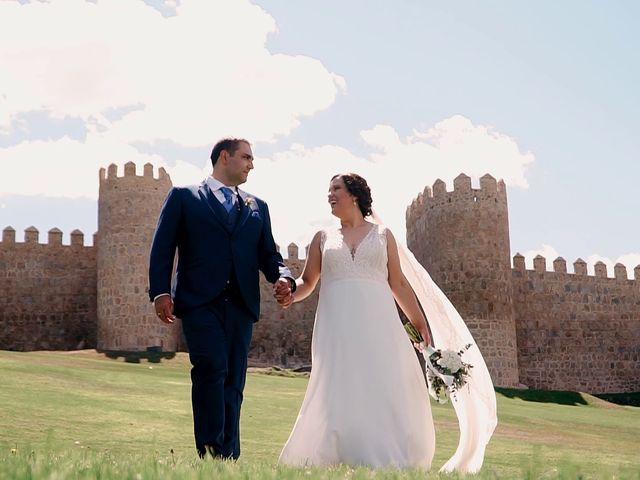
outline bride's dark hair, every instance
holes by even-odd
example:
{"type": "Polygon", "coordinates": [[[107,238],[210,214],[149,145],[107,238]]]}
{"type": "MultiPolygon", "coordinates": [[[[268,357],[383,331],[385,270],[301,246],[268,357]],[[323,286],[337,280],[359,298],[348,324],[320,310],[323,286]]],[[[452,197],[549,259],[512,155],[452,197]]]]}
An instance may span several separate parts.
{"type": "Polygon", "coordinates": [[[364,218],[372,214],[372,198],[370,189],[365,179],[359,175],[354,173],[345,173],[343,174],[338,174],[333,176],[331,180],[338,178],[342,179],[349,193],[355,197],[359,208],[364,218]]]}

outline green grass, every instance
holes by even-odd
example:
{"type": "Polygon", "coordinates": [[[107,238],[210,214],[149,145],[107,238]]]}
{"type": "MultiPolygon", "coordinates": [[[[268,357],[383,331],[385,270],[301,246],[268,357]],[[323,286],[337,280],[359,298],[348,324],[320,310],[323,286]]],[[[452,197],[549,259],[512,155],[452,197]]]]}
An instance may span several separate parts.
{"type": "MultiPolygon", "coordinates": [[[[159,363],[131,363],[109,359],[92,351],[19,353],[0,351],[0,478],[98,478],[103,479],[174,478],[179,479],[214,478],[253,479],[320,478],[438,478],[437,469],[454,452],[458,437],[456,416],[451,406],[432,404],[438,441],[433,472],[385,470],[374,471],[364,468],[296,469],[276,466],[276,460],[294,422],[307,382],[305,375],[271,369],[248,374],[241,428],[243,453],[238,463],[198,461],[193,447],[188,359],[183,353],[159,363]]],[[[619,478],[640,479],[640,407],[616,405],[590,395],[571,392],[544,392],[498,389],[499,425],[486,453],[485,466],[478,478],[619,478]]]]}

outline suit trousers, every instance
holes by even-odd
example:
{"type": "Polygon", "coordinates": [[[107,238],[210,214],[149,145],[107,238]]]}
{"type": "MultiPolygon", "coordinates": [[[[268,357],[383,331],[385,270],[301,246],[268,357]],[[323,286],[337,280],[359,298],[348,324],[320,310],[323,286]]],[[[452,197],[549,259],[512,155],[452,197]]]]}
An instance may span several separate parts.
{"type": "Polygon", "coordinates": [[[246,378],[247,362],[253,327],[253,318],[235,295],[224,292],[210,304],[183,313],[181,317],[191,363],[192,397],[195,443],[199,455],[204,457],[207,445],[215,457],[238,459],[240,452],[239,423],[241,406],[246,378]]]}

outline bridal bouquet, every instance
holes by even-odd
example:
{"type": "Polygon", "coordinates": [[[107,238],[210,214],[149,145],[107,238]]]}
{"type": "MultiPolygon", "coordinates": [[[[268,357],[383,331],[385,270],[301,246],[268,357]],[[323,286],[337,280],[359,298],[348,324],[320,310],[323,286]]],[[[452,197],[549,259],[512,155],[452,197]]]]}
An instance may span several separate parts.
{"type": "Polygon", "coordinates": [[[446,350],[435,349],[430,346],[426,346],[422,351],[427,367],[426,372],[429,388],[429,392],[433,398],[442,404],[447,403],[450,394],[455,398],[456,391],[466,384],[472,365],[463,361],[462,354],[472,346],[468,343],[463,349],[457,352],[446,350]]]}
{"type": "Polygon", "coordinates": [[[463,361],[462,356],[466,350],[470,348],[471,344],[465,345],[464,349],[457,352],[449,350],[434,349],[433,347],[425,345],[420,334],[411,323],[407,323],[405,326],[406,331],[413,342],[418,343],[426,363],[426,373],[429,390],[430,395],[441,404],[447,403],[450,393],[455,399],[455,394],[457,390],[466,384],[472,365],[463,361]]]}

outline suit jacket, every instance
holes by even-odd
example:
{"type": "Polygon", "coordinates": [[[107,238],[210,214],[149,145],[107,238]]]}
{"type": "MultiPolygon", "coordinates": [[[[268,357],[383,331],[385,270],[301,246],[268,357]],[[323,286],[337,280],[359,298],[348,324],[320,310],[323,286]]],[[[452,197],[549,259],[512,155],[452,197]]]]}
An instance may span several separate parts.
{"type": "Polygon", "coordinates": [[[268,206],[263,200],[240,191],[237,204],[238,217],[234,226],[230,227],[227,222],[227,212],[211,191],[207,183],[194,186],[172,188],[166,198],[161,210],[151,249],[149,275],[149,296],[152,301],[159,294],[172,292],[176,314],[207,304],[216,298],[231,281],[239,293],[243,302],[257,322],[260,312],[259,269],[271,284],[282,276],[294,279],[277,250],[272,234],[268,206]],[[173,288],[171,282],[176,248],[178,252],[177,270],[173,288]]]}

